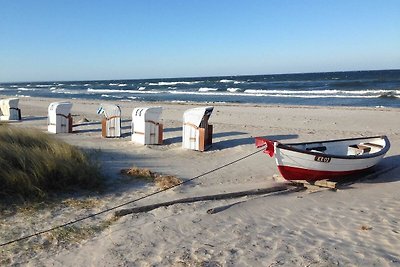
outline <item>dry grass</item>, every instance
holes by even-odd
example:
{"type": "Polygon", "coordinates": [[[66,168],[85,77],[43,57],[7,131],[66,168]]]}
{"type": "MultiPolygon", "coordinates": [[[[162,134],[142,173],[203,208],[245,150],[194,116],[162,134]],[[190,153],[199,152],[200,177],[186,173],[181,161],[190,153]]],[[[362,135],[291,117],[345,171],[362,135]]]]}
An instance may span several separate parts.
{"type": "Polygon", "coordinates": [[[133,167],[128,169],[122,169],[120,173],[126,176],[131,177],[134,179],[143,179],[155,183],[155,185],[161,189],[165,189],[170,188],[179,184],[183,182],[180,179],[175,176],[158,174],[154,172],[152,172],[148,169],[144,168],[133,167]]]}
{"type": "Polygon", "coordinates": [[[2,185],[0,189],[0,199],[18,196],[24,200],[41,199],[46,198],[50,192],[58,192],[78,188],[92,190],[97,190],[103,185],[103,178],[100,173],[98,165],[93,162],[89,157],[78,149],[68,144],[37,130],[29,129],[16,128],[5,125],[0,125],[0,184],[2,185]]]}
{"type": "Polygon", "coordinates": [[[142,179],[146,179],[153,180],[155,176],[155,173],[151,172],[149,169],[133,167],[128,169],[123,169],[121,170],[121,174],[122,174],[136,178],[142,179]]]}
{"type": "Polygon", "coordinates": [[[166,176],[162,175],[155,177],[155,185],[162,189],[167,189],[182,183],[182,181],[176,177],[167,175],[166,176]]]}

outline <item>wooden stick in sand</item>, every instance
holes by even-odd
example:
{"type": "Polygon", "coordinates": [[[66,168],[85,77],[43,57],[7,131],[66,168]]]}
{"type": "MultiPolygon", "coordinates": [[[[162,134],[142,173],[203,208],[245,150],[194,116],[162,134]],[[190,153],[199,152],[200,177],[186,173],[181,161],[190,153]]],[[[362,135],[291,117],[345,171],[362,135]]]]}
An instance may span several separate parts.
{"type": "MultiPolygon", "coordinates": [[[[233,203],[226,205],[220,206],[207,210],[207,213],[210,214],[215,214],[223,211],[235,205],[247,202],[247,201],[255,199],[261,197],[256,197],[254,198],[245,200],[233,203]]],[[[292,188],[287,188],[286,190],[271,192],[267,194],[269,195],[273,195],[289,193],[293,192],[297,192],[302,191],[307,189],[307,188],[301,185],[296,185],[296,187],[292,188]]],[[[260,196],[263,197],[265,196],[260,196]]]]}
{"type": "Polygon", "coordinates": [[[185,198],[149,205],[119,210],[114,213],[115,216],[118,217],[124,216],[129,214],[136,213],[147,212],[158,208],[172,205],[180,203],[191,203],[201,201],[226,199],[235,198],[252,195],[259,195],[273,193],[287,190],[294,187],[293,185],[285,184],[284,185],[280,185],[272,187],[266,188],[249,190],[245,191],[233,192],[221,194],[200,196],[196,197],[185,198]]]}

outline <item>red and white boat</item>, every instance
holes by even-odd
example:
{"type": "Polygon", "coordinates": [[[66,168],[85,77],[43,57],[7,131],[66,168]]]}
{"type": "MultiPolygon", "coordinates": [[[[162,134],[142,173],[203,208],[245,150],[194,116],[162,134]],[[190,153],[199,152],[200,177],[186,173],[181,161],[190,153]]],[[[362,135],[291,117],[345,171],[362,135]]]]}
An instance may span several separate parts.
{"type": "Polygon", "coordinates": [[[390,147],[390,142],[386,136],[377,136],[373,137],[369,137],[346,139],[312,142],[283,144],[277,141],[270,140],[256,136],[256,147],[266,146],[264,152],[275,158],[277,166],[283,177],[287,180],[302,180],[313,181],[325,179],[336,179],[363,171],[376,165],[385,155],[390,147]]]}

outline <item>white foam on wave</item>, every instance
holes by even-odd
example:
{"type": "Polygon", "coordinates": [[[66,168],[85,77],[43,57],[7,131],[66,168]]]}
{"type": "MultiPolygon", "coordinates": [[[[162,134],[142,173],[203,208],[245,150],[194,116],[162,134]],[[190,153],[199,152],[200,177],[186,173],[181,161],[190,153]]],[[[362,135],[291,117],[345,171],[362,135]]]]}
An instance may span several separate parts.
{"type": "Polygon", "coordinates": [[[223,79],[218,82],[223,83],[233,83],[234,81],[235,80],[223,79]]]}
{"type": "Polygon", "coordinates": [[[127,86],[127,84],[118,84],[119,87],[123,87],[127,86]]]}
{"type": "Polygon", "coordinates": [[[195,91],[197,92],[183,91],[167,91],[172,94],[193,95],[228,96],[232,96],[255,97],[272,97],[293,98],[377,98],[381,95],[337,95],[315,94],[298,94],[294,91],[282,93],[272,92],[274,93],[265,93],[269,91],[265,90],[262,93],[258,92],[261,90],[252,90],[251,93],[247,91],[248,92],[213,92],[209,91],[203,92],[195,91]]]}
{"type": "Polygon", "coordinates": [[[201,87],[203,88],[199,88],[198,91],[201,92],[218,91],[217,90],[219,89],[215,88],[201,87]]]}
{"type": "Polygon", "coordinates": [[[161,82],[153,83],[149,83],[149,85],[156,86],[174,86],[179,84],[183,84],[188,85],[200,83],[202,81],[194,81],[190,82],[182,81],[178,81],[176,82],[161,82]]]}
{"type": "Polygon", "coordinates": [[[120,99],[124,97],[119,96],[104,94],[102,94],[101,97],[108,98],[113,98],[120,99]]]}
{"type": "Polygon", "coordinates": [[[227,88],[227,91],[232,92],[237,92],[241,91],[241,88],[227,88]]]}
{"type": "Polygon", "coordinates": [[[89,88],[88,87],[87,92],[94,93],[123,93],[140,94],[158,94],[163,92],[157,91],[148,91],[130,90],[122,90],[104,89],[95,89],[89,88]]]}
{"type": "Polygon", "coordinates": [[[337,94],[340,92],[337,90],[301,90],[297,91],[293,90],[270,90],[252,89],[248,89],[244,91],[245,93],[254,94],[326,94],[328,95],[337,94]]]}
{"type": "Polygon", "coordinates": [[[17,97],[20,97],[27,98],[31,97],[31,96],[19,94],[14,95],[17,97]]]}
{"type": "Polygon", "coordinates": [[[139,87],[138,90],[142,91],[146,89],[146,87],[139,87]]]}
{"type": "Polygon", "coordinates": [[[116,86],[120,84],[117,83],[109,83],[110,86],[116,86]]]}
{"type": "Polygon", "coordinates": [[[0,88],[0,92],[1,91],[5,90],[5,88],[0,88]]]}
{"type": "Polygon", "coordinates": [[[39,85],[34,85],[34,87],[43,88],[45,88],[53,86],[52,84],[37,84],[39,85]]]}
{"type": "Polygon", "coordinates": [[[18,90],[21,91],[36,91],[36,89],[32,88],[19,87],[18,90]]]}

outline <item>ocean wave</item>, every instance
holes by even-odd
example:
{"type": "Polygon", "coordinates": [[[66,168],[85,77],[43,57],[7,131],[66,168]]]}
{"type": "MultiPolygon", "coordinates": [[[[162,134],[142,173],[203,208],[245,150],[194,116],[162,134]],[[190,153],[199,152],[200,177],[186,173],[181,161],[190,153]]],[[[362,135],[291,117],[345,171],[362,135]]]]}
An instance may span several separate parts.
{"type": "Polygon", "coordinates": [[[140,94],[158,94],[163,92],[157,91],[148,91],[130,90],[123,90],[105,89],[95,89],[89,88],[88,87],[87,92],[94,93],[123,93],[140,94]]]}
{"type": "Polygon", "coordinates": [[[303,90],[299,91],[289,90],[272,90],[248,89],[244,91],[245,93],[254,94],[326,94],[328,95],[337,94],[340,92],[337,90],[303,90]]]}
{"type": "Polygon", "coordinates": [[[0,88],[0,92],[1,91],[5,90],[5,88],[0,88]]]}
{"type": "Polygon", "coordinates": [[[179,84],[190,85],[199,83],[202,81],[194,81],[190,82],[182,81],[178,81],[176,82],[164,82],[150,83],[147,85],[156,86],[174,86],[179,84]]]}
{"type": "Polygon", "coordinates": [[[146,87],[139,87],[138,90],[142,91],[146,89],[146,87]]]}
{"type": "Polygon", "coordinates": [[[28,98],[32,96],[27,95],[17,94],[14,96],[19,97],[28,98]]]}
{"type": "Polygon", "coordinates": [[[21,91],[36,91],[36,89],[32,88],[19,87],[18,90],[21,91]]]}
{"type": "Polygon", "coordinates": [[[123,87],[127,86],[127,84],[118,84],[119,87],[123,87]]]}
{"type": "Polygon", "coordinates": [[[201,87],[203,88],[199,88],[198,91],[201,92],[218,91],[217,90],[219,89],[215,88],[201,87]]]}
{"type": "Polygon", "coordinates": [[[239,88],[227,88],[227,91],[232,92],[239,92],[243,89],[239,88]]]}
{"type": "Polygon", "coordinates": [[[386,92],[381,94],[380,96],[379,94],[379,98],[383,98],[394,99],[400,98],[400,94],[399,94],[394,91],[389,91],[391,92],[386,92]]]}
{"type": "Polygon", "coordinates": [[[109,86],[115,86],[119,85],[119,83],[109,83],[109,86]]]}
{"type": "Polygon", "coordinates": [[[296,94],[313,95],[321,95],[332,96],[336,95],[351,96],[371,96],[371,97],[389,94],[400,95],[400,90],[380,90],[382,89],[376,90],[295,90],[268,90],[252,89],[248,89],[243,92],[253,94],[267,94],[265,95],[274,94],[283,94],[281,95],[287,94],[292,95],[296,94]]]}
{"type": "Polygon", "coordinates": [[[38,85],[34,85],[34,87],[41,88],[45,88],[53,86],[53,84],[36,84],[38,85]]]}
{"type": "Polygon", "coordinates": [[[122,99],[124,97],[119,96],[104,94],[102,94],[101,97],[108,98],[122,99]]]}
{"type": "Polygon", "coordinates": [[[231,83],[236,82],[234,80],[224,79],[223,79],[218,82],[223,83],[231,83]]]}
{"type": "Polygon", "coordinates": [[[352,99],[361,98],[378,98],[380,95],[351,95],[329,94],[331,95],[323,94],[297,94],[294,90],[290,93],[284,92],[286,93],[265,93],[267,92],[260,93],[256,90],[251,93],[247,92],[217,92],[213,91],[201,92],[195,91],[197,92],[183,91],[168,91],[172,94],[191,95],[198,95],[221,96],[232,96],[255,97],[271,97],[292,98],[354,98],[352,99]]]}

